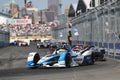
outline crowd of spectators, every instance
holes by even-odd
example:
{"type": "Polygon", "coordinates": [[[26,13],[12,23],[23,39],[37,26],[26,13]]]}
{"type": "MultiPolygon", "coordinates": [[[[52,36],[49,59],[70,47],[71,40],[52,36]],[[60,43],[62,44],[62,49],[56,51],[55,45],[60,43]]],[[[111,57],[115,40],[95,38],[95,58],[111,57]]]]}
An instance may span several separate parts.
{"type": "Polygon", "coordinates": [[[40,25],[34,25],[31,24],[27,25],[12,25],[10,26],[10,30],[11,36],[15,36],[28,35],[33,35],[33,36],[37,35],[41,36],[42,35],[50,35],[51,33],[51,27],[50,26],[46,26],[42,24],[40,25]]]}
{"type": "Polygon", "coordinates": [[[30,24],[24,25],[26,24],[22,25],[24,24],[19,25],[21,24],[17,25],[13,25],[9,24],[11,25],[6,25],[4,24],[0,25],[0,30],[3,31],[8,31],[9,30],[10,31],[10,35],[13,36],[27,36],[25,35],[30,36],[47,36],[52,34],[52,27],[56,27],[58,25],[54,25],[53,23],[49,23],[45,24],[30,24]]]}
{"type": "Polygon", "coordinates": [[[0,27],[0,31],[3,31],[8,32],[9,29],[8,29],[7,25],[3,24],[1,24],[0,27]]]}

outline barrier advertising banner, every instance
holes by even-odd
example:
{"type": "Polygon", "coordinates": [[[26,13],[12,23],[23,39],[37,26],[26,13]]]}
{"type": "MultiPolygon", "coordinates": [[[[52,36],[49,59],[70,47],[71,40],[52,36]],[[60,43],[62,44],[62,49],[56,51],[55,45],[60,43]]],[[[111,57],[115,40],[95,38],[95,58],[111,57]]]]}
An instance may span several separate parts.
{"type": "Polygon", "coordinates": [[[32,20],[30,19],[9,19],[8,22],[8,24],[17,24],[15,25],[22,24],[31,24],[32,22],[32,20]]]}

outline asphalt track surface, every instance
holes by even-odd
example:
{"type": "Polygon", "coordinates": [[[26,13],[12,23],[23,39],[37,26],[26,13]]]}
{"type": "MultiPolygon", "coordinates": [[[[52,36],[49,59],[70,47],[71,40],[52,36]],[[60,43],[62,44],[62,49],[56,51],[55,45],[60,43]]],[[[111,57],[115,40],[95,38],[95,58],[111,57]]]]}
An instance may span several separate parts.
{"type": "Polygon", "coordinates": [[[33,52],[35,51],[39,52],[41,56],[45,55],[47,50],[45,49],[36,49],[36,45],[34,44],[33,44],[29,47],[24,47],[10,46],[5,48],[1,48],[0,51],[0,80],[120,80],[120,62],[112,59],[108,59],[108,60],[104,62],[100,62],[100,61],[95,63],[95,65],[82,66],[71,68],[43,68],[31,69],[27,68],[26,63],[26,59],[29,52],[33,52]]]}

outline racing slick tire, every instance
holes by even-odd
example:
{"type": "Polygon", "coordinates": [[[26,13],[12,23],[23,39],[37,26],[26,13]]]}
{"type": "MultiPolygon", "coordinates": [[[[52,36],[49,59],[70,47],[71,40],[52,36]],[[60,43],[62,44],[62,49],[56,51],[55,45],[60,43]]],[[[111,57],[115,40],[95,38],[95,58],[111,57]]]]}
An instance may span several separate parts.
{"type": "Polygon", "coordinates": [[[36,53],[33,59],[33,62],[36,66],[37,63],[40,59],[40,57],[38,53],[36,53]]]}
{"type": "Polygon", "coordinates": [[[38,53],[36,53],[33,59],[34,67],[30,67],[30,69],[33,69],[38,68],[37,63],[40,59],[40,57],[38,53]]]}
{"type": "Polygon", "coordinates": [[[70,55],[68,53],[65,58],[65,64],[66,68],[70,68],[72,63],[72,59],[70,55]]]}
{"type": "Polygon", "coordinates": [[[93,54],[90,54],[92,55],[88,57],[90,57],[89,60],[88,59],[85,63],[86,66],[86,64],[89,65],[94,65],[95,63],[95,59],[93,54]]]}
{"type": "Polygon", "coordinates": [[[93,53],[91,56],[91,61],[90,65],[94,65],[95,63],[95,57],[93,53]]]}

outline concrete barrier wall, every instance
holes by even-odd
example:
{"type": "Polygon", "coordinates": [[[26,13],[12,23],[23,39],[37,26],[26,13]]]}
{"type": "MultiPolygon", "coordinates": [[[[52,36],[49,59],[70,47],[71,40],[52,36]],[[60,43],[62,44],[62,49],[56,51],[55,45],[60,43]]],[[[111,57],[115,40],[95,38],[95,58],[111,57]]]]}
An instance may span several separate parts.
{"type": "Polygon", "coordinates": [[[0,48],[4,47],[9,45],[10,37],[10,36],[9,32],[1,31],[0,32],[0,48]]]}

